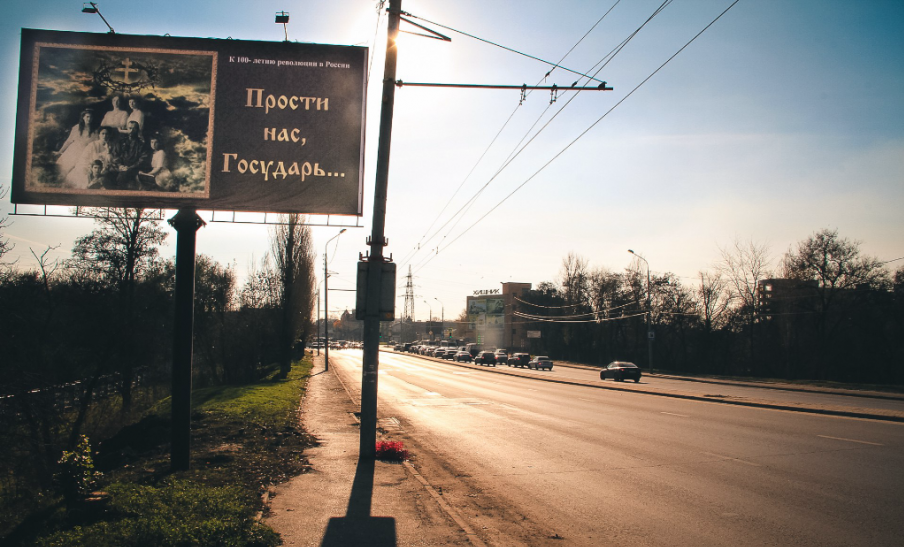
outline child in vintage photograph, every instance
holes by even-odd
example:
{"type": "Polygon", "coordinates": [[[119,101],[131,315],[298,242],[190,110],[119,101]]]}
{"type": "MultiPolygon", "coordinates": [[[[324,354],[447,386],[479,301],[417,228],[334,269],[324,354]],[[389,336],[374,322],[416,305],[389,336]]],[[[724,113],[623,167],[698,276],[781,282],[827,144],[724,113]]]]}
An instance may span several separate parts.
{"type": "Polygon", "coordinates": [[[149,177],[153,177],[154,182],[161,190],[172,191],[176,190],[177,185],[172,174],[167,165],[167,159],[162,140],[159,135],[155,135],[150,138],[150,146],[153,154],[151,160],[151,171],[141,174],[149,177]]]}
{"type": "Polygon", "coordinates": [[[105,174],[105,169],[104,162],[97,158],[91,165],[88,177],[88,189],[96,189],[103,188],[103,181],[105,174]]]}

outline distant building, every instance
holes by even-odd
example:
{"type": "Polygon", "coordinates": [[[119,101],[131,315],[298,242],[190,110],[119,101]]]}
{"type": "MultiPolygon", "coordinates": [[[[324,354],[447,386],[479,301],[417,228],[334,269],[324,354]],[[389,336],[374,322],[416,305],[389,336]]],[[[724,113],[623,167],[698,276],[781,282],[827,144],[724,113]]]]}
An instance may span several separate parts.
{"type": "Polygon", "coordinates": [[[470,331],[476,333],[476,342],[486,349],[499,348],[510,350],[519,349],[528,347],[527,330],[524,322],[515,317],[515,312],[520,310],[520,301],[531,289],[531,283],[510,282],[501,284],[501,289],[489,289],[477,290],[465,300],[470,331]]]}

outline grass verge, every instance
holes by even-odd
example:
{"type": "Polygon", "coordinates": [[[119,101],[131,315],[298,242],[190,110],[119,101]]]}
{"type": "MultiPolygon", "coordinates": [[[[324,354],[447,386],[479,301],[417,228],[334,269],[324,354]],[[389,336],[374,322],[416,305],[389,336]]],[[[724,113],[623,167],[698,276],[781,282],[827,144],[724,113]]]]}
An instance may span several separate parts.
{"type": "Polygon", "coordinates": [[[208,388],[192,392],[192,455],[190,471],[170,472],[170,400],[164,400],[137,423],[124,428],[115,436],[98,444],[94,462],[103,475],[98,488],[104,493],[75,508],[66,508],[59,499],[29,517],[1,542],[5,545],[36,545],[47,547],[94,545],[99,546],[179,545],[264,547],[281,544],[279,536],[255,517],[264,508],[260,495],[272,485],[304,472],[309,468],[303,451],[316,442],[299,427],[297,411],[312,365],[310,356],[294,364],[288,377],[280,380],[275,369],[268,377],[252,385],[208,388]]]}

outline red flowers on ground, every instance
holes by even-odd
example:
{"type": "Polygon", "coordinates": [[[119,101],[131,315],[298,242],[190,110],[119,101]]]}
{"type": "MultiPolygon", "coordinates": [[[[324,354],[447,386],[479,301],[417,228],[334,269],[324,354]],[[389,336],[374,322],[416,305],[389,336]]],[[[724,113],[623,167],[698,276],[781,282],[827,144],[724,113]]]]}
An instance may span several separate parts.
{"type": "Polygon", "coordinates": [[[403,443],[400,441],[378,441],[376,444],[376,459],[386,461],[392,461],[401,462],[409,458],[409,453],[404,447],[403,443]]]}

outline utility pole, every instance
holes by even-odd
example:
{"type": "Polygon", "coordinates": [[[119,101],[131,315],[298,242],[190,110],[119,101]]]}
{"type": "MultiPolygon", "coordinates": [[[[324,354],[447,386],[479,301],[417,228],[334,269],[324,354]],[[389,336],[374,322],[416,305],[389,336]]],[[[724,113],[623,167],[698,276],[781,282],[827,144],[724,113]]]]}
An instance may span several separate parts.
{"type": "MultiPolygon", "coordinates": [[[[416,335],[412,337],[411,329],[414,329],[414,293],[411,269],[409,264],[409,272],[406,278],[405,298],[404,309],[402,316],[402,328],[407,324],[408,326],[409,337],[403,337],[402,342],[409,342],[416,338],[416,335]]],[[[400,335],[402,332],[400,328],[400,335]]]]}
{"type": "Polygon", "coordinates": [[[648,351],[648,363],[649,373],[653,373],[653,342],[654,332],[652,329],[652,318],[651,295],[650,267],[648,261],[643,257],[629,249],[628,252],[635,256],[644,262],[647,268],[647,285],[646,306],[647,310],[646,317],[648,351]]]}
{"type": "Polygon", "coordinates": [[[324,254],[324,276],[323,280],[324,286],[324,315],[325,319],[324,324],[324,357],[324,369],[325,371],[329,369],[329,351],[328,308],[328,281],[329,273],[327,267],[327,249],[330,242],[340,236],[347,230],[344,227],[340,232],[326,242],[324,254]]]}
{"type": "Polygon", "coordinates": [[[359,460],[374,460],[376,455],[377,397],[378,382],[381,292],[382,288],[383,248],[387,243],[385,239],[385,224],[393,111],[397,60],[397,41],[401,11],[401,0],[390,0],[388,23],[387,44],[383,82],[382,105],[375,182],[372,234],[367,242],[370,248],[367,258],[366,313],[364,321],[364,342],[361,399],[359,460]]]}

